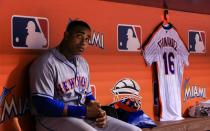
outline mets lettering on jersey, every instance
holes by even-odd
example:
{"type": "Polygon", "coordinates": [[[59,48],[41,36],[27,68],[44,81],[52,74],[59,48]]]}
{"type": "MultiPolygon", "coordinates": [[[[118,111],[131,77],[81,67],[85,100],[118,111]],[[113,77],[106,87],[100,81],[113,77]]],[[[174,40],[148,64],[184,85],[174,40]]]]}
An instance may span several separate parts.
{"type": "Polygon", "coordinates": [[[141,27],[139,26],[134,25],[118,24],[117,30],[118,34],[118,50],[121,51],[139,51],[141,43],[141,27]]]}
{"type": "Polygon", "coordinates": [[[13,16],[12,17],[12,29],[12,44],[13,48],[32,49],[44,49],[48,48],[49,44],[49,34],[48,19],[46,18],[37,17],[25,16],[19,16],[15,15],[13,16]]]}
{"type": "Polygon", "coordinates": [[[76,76],[76,78],[72,77],[74,78],[68,78],[68,79],[64,81],[60,81],[62,82],[58,84],[58,89],[62,95],[63,94],[73,91],[71,90],[75,90],[75,87],[81,87],[77,89],[81,90],[79,91],[84,93],[85,90],[87,85],[87,78],[86,78],[82,76],[76,76]]]}
{"type": "Polygon", "coordinates": [[[179,120],[184,119],[182,118],[181,105],[181,86],[183,73],[184,65],[188,65],[188,56],[189,54],[183,42],[180,38],[178,34],[171,24],[170,25],[166,27],[164,26],[160,26],[158,30],[154,33],[152,37],[145,47],[144,50],[144,57],[147,63],[150,65],[154,62],[157,62],[158,67],[158,71],[159,89],[161,102],[161,113],[160,120],[162,121],[179,120]]]}
{"type": "Polygon", "coordinates": [[[206,41],[205,32],[203,31],[194,31],[190,30],[188,33],[189,51],[192,53],[205,53],[206,51],[206,41]]]}

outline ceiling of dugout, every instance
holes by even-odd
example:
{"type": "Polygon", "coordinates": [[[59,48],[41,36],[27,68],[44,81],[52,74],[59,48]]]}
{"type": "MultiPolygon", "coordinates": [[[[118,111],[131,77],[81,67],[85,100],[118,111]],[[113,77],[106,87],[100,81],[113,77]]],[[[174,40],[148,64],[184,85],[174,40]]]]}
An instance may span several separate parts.
{"type": "Polygon", "coordinates": [[[106,1],[122,3],[132,4],[139,5],[147,6],[151,7],[164,8],[168,8],[170,10],[174,10],[188,12],[195,13],[206,14],[210,15],[210,0],[103,0],[106,1]]]}

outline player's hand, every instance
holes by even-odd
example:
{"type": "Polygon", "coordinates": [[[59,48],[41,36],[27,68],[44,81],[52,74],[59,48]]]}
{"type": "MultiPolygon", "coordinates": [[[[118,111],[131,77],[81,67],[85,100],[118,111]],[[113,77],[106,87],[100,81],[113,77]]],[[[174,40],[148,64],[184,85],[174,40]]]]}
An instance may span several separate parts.
{"type": "Polygon", "coordinates": [[[101,109],[100,105],[101,107],[100,103],[96,102],[97,101],[93,101],[89,103],[86,107],[87,112],[86,117],[89,118],[97,118],[100,114],[100,107],[101,109]]]}
{"type": "Polygon", "coordinates": [[[107,120],[107,116],[105,111],[101,109],[99,110],[99,114],[96,120],[96,126],[98,126],[100,128],[104,128],[106,126],[107,120]]]}

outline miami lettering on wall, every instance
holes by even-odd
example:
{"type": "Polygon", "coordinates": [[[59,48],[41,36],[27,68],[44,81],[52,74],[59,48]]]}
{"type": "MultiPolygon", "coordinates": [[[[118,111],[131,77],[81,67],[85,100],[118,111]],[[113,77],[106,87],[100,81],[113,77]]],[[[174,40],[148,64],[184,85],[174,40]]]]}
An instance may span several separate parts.
{"type": "Polygon", "coordinates": [[[18,116],[23,116],[26,112],[30,112],[29,99],[26,97],[18,97],[16,96],[14,91],[12,90],[16,87],[14,86],[10,87],[3,87],[3,90],[0,96],[0,123],[2,123],[7,120],[13,117],[18,116]]]}
{"type": "Polygon", "coordinates": [[[89,42],[89,45],[93,46],[94,45],[98,47],[99,48],[104,49],[104,34],[100,32],[97,32],[93,31],[92,36],[89,42]]]}
{"type": "Polygon", "coordinates": [[[185,79],[184,84],[184,101],[188,101],[186,100],[196,98],[201,98],[205,99],[206,97],[206,88],[203,86],[201,86],[197,84],[192,84],[191,86],[190,81],[190,79],[185,79]]]}

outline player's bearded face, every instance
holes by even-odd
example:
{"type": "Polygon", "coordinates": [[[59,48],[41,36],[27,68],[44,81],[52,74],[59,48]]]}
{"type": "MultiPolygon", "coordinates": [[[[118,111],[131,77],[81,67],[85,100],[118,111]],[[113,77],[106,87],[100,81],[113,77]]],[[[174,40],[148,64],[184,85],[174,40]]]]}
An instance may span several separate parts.
{"type": "Polygon", "coordinates": [[[68,45],[69,51],[75,55],[77,55],[83,53],[86,48],[87,48],[91,35],[91,33],[89,29],[85,29],[81,30],[77,30],[70,36],[71,38],[68,45]]]}

